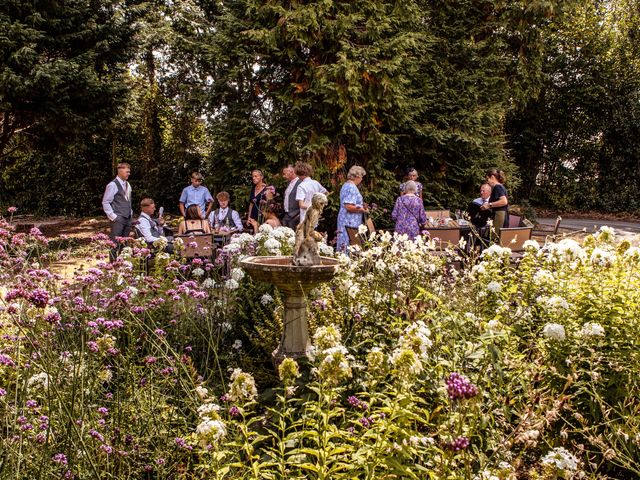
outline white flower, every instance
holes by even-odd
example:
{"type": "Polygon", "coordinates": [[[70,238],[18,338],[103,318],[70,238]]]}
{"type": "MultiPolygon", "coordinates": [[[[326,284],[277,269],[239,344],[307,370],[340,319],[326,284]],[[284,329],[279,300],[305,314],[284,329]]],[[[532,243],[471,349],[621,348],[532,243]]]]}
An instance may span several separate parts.
{"type": "Polygon", "coordinates": [[[283,231],[281,227],[278,227],[271,232],[271,236],[276,239],[280,240],[283,239],[287,236],[285,231],[283,231]]]}
{"type": "Polygon", "coordinates": [[[131,297],[135,297],[138,293],[138,289],[137,288],[133,286],[129,286],[128,288],[131,297]]]}
{"type": "Polygon", "coordinates": [[[243,279],[245,275],[244,271],[240,268],[233,268],[231,271],[230,277],[234,280],[238,282],[239,282],[243,279]]]}
{"type": "Polygon", "coordinates": [[[215,287],[216,285],[215,281],[211,278],[206,278],[202,283],[202,287],[206,289],[216,288],[215,287]]]}
{"type": "Polygon", "coordinates": [[[261,225],[260,226],[258,231],[261,233],[265,233],[268,234],[272,232],[273,231],[273,227],[270,225],[266,223],[265,223],[261,225]]]}
{"type": "Polygon", "coordinates": [[[224,284],[224,288],[231,290],[237,289],[239,287],[239,283],[236,280],[232,279],[228,279],[224,284]]]}
{"type": "Polygon", "coordinates": [[[232,325],[231,324],[227,322],[223,322],[221,325],[221,328],[223,332],[227,332],[231,330],[232,329],[232,325]]]}
{"type": "Polygon", "coordinates": [[[236,350],[238,350],[242,348],[242,341],[238,339],[236,339],[233,344],[232,347],[233,348],[236,350]]]}
{"type": "Polygon", "coordinates": [[[540,247],[539,243],[535,240],[528,240],[524,242],[523,247],[526,250],[531,249],[536,251],[540,249],[540,247]]]}
{"type": "Polygon", "coordinates": [[[627,259],[635,260],[636,261],[640,260],[640,248],[638,247],[633,247],[633,246],[629,248],[624,252],[624,257],[627,259]]]}
{"type": "Polygon", "coordinates": [[[488,322],[487,326],[487,330],[491,332],[496,332],[501,330],[501,323],[497,320],[493,319],[488,322]]]}
{"type": "Polygon", "coordinates": [[[502,287],[500,283],[496,281],[491,281],[487,286],[487,290],[488,290],[493,293],[497,293],[501,291],[502,287]]]}
{"type": "Polygon", "coordinates": [[[274,252],[274,253],[280,250],[281,246],[280,242],[274,238],[268,238],[264,243],[264,248],[265,248],[270,252],[274,252]]]}
{"type": "Polygon", "coordinates": [[[533,280],[536,285],[540,285],[545,283],[549,283],[553,281],[554,279],[553,275],[549,270],[541,269],[534,274],[533,279],[533,280]]]}
{"type": "Polygon", "coordinates": [[[562,447],[557,447],[546,454],[542,461],[543,464],[554,465],[559,470],[570,473],[577,470],[579,462],[577,458],[562,447]]]}
{"type": "Polygon", "coordinates": [[[481,256],[482,258],[489,257],[508,257],[511,253],[511,249],[507,247],[502,247],[497,244],[493,244],[482,252],[481,256]]]}
{"type": "Polygon", "coordinates": [[[601,266],[605,267],[613,264],[616,256],[613,252],[596,247],[593,251],[590,260],[592,264],[601,266]]]}
{"type": "Polygon", "coordinates": [[[605,330],[600,324],[596,323],[585,323],[581,330],[581,335],[587,337],[605,336],[605,330]]]}
{"type": "Polygon", "coordinates": [[[321,255],[328,256],[333,256],[334,254],[334,248],[330,246],[323,242],[322,242],[318,244],[318,248],[321,255]]]}
{"type": "Polygon", "coordinates": [[[273,302],[273,298],[272,296],[268,294],[264,294],[261,298],[260,301],[262,305],[266,305],[273,302]]]}
{"type": "Polygon", "coordinates": [[[363,235],[367,233],[368,232],[368,228],[366,225],[362,224],[358,226],[358,233],[361,235],[363,235]]]}
{"type": "Polygon", "coordinates": [[[230,389],[228,393],[229,397],[232,401],[252,400],[257,397],[257,390],[254,378],[249,373],[243,372],[241,369],[237,368],[232,371],[231,378],[230,389]]]}
{"type": "Polygon", "coordinates": [[[195,388],[195,390],[198,396],[202,399],[203,399],[207,398],[208,394],[208,389],[204,387],[200,386],[199,386],[195,388]]]}
{"type": "Polygon", "coordinates": [[[192,275],[196,277],[201,277],[205,272],[203,269],[198,267],[199,268],[195,268],[192,272],[192,275]]]}
{"type": "Polygon", "coordinates": [[[216,412],[220,411],[221,407],[218,405],[214,403],[206,403],[202,405],[197,409],[197,411],[200,418],[205,417],[210,418],[212,417],[211,413],[216,413],[217,416],[216,412]]]}
{"type": "Polygon", "coordinates": [[[220,420],[213,420],[206,417],[196,428],[196,433],[200,438],[200,443],[203,447],[210,443],[217,443],[225,437],[227,432],[225,424],[220,420]]]}
{"type": "Polygon", "coordinates": [[[543,334],[546,338],[554,340],[561,341],[565,340],[566,336],[564,327],[562,325],[555,323],[549,323],[544,326],[543,330],[543,334]]]}
{"type": "Polygon", "coordinates": [[[29,378],[27,382],[27,387],[37,387],[41,385],[45,390],[48,388],[49,381],[49,377],[46,372],[42,372],[29,378]]]}

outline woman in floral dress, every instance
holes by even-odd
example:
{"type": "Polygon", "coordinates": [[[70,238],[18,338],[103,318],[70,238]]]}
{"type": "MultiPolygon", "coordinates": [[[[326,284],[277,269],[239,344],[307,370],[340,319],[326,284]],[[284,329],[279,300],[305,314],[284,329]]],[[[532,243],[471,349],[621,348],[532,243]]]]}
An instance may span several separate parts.
{"type": "Polygon", "coordinates": [[[420,226],[426,223],[427,219],[422,200],[417,195],[417,186],[415,182],[411,180],[405,183],[404,195],[399,196],[396,201],[392,214],[392,218],[395,222],[395,231],[399,234],[406,234],[412,240],[420,234],[420,226]]]}
{"type": "Polygon", "coordinates": [[[362,167],[356,166],[352,166],[348,172],[347,177],[348,180],[343,185],[340,192],[340,208],[337,221],[337,251],[346,252],[349,242],[349,237],[347,233],[346,227],[351,227],[356,228],[363,224],[363,215],[367,210],[363,203],[363,198],[358,188],[366,172],[362,167]]]}

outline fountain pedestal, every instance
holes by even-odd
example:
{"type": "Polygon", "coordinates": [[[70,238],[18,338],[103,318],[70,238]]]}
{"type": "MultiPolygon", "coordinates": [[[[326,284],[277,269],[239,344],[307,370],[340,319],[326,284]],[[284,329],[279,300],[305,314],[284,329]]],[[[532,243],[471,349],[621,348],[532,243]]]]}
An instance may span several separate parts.
{"type": "Polygon", "coordinates": [[[307,304],[306,297],[311,290],[320,284],[330,280],[337,272],[338,260],[321,256],[322,263],[318,265],[302,266],[293,265],[291,257],[247,257],[240,262],[241,267],[255,280],[271,283],[275,285],[284,296],[284,315],[283,320],[284,328],[279,347],[272,353],[274,364],[279,365],[284,358],[296,358],[307,355],[311,346],[308,333],[307,312],[307,304]]]}

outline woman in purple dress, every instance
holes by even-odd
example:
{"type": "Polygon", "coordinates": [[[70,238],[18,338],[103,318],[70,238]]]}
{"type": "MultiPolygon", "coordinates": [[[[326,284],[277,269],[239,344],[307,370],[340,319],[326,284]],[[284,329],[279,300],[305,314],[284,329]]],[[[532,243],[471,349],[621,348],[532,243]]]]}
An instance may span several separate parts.
{"type": "Polygon", "coordinates": [[[399,234],[405,234],[412,240],[420,234],[420,226],[426,223],[427,219],[423,204],[422,199],[417,196],[417,186],[415,182],[410,180],[404,184],[404,194],[397,198],[392,214],[392,218],[395,222],[395,231],[399,234]]]}

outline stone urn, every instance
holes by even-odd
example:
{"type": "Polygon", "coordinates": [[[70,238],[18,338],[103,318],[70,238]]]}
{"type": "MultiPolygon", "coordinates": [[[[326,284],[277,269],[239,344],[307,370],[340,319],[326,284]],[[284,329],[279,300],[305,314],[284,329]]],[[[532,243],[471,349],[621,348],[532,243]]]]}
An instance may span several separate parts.
{"type": "Polygon", "coordinates": [[[296,358],[308,355],[311,345],[308,332],[306,295],[317,286],[332,279],[337,274],[338,262],[335,258],[321,257],[321,264],[316,265],[298,266],[293,264],[292,257],[262,256],[244,258],[239,264],[253,279],[275,285],[284,296],[284,316],[283,320],[284,328],[279,346],[272,354],[274,364],[279,365],[286,358],[296,358]]]}

